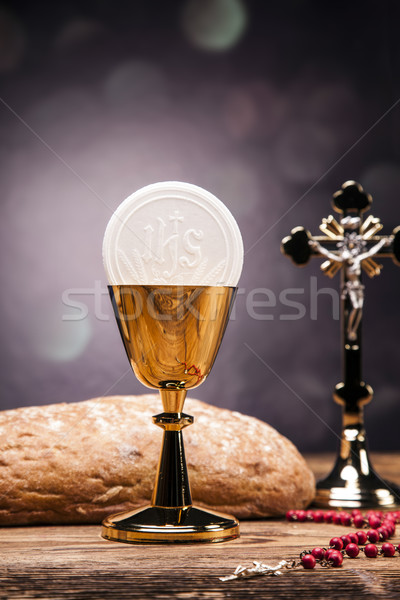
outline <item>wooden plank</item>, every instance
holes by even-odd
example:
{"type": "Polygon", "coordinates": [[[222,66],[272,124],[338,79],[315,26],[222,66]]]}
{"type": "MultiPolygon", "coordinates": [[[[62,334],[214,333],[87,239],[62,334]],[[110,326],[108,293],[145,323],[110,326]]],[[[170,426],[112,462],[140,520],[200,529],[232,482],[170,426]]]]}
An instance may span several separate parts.
{"type": "MultiPolygon", "coordinates": [[[[348,529],[331,524],[289,523],[282,519],[241,522],[241,538],[225,544],[169,546],[148,546],[119,544],[101,539],[99,526],[24,527],[0,529],[0,600],[31,599],[126,599],[222,599],[241,600],[247,598],[299,599],[362,598],[397,600],[400,596],[400,557],[369,559],[363,555],[354,559],[346,559],[341,569],[325,569],[285,571],[282,576],[262,577],[242,581],[220,582],[219,577],[229,574],[240,564],[250,567],[254,559],[275,564],[280,560],[297,558],[301,550],[327,544],[333,535],[343,535],[348,529]]],[[[379,465],[384,476],[396,466],[399,474],[400,455],[385,455],[379,465]]],[[[315,465],[317,471],[328,468],[332,458],[328,456],[325,462],[317,459],[315,465]]],[[[395,540],[400,543],[400,531],[395,540]]]]}
{"type": "Polygon", "coordinates": [[[237,599],[258,597],[293,598],[303,595],[308,598],[365,598],[396,598],[400,588],[399,558],[374,560],[363,557],[345,560],[342,569],[317,569],[311,573],[303,570],[289,571],[279,577],[262,577],[245,581],[221,582],[217,577],[231,573],[238,564],[250,565],[254,559],[277,562],[282,558],[294,558],[303,549],[327,543],[331,536],[343,534],[343,527],[324,524],[321,537],[321,526],[311,523],[301,524],[272,520],[259,522],[246,522],[242,524],[243,533],[240,539],[229,543],[200,546],[131,546],[108,542],[99,538],[99,528],[95,526],[27,528],[10,529],[1,531],[2,553],[0,564],[0,598],[86,598],[91,593],[103,598],[233,598],[237,599]]]}

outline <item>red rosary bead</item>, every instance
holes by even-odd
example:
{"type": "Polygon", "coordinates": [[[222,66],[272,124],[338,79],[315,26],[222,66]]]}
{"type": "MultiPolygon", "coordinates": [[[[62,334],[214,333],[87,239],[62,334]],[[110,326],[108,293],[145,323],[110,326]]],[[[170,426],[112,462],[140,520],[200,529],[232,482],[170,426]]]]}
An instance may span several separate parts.
{"type": "Polygon", "coordinates": [[[343,544],[343,548],[347,548],[346,547],[350,542],[351,544],[351,540],[348,535],[344,535],[340,536],[340,540],[341,539],[343,544]]]}
{"type": "Polygon", "coordinates": [[[293,521],[297,520],[296,515],[296,511],[292,510],[288,510],[286,514],[286,519],[289,521],[293,521]]]}
{"type": "Polygon", "coordinates": [[[332,550],[329,556],[329,562],[331,562],[334,567],[340,567],[343,562],[343,557],[342,553],[338,550],[332,550]]]}
{"type": "Polygon", "coordinates": [[[381,526],[381,519],[375,514],[371,514],[368,518],[368,522],[371,528],[376,529],[381,526]]]}
{"type": "Polygon", "coordinates": [[[388,521],[385,521],[382,526],[386,528],[390,537],[392,537],[394,535],[395,531],[395,526],[392,522],[388,521]]]}
{"type": "Polygon", "coordinates": [[[384,520],[391,520],[395,522],[396,520],[396,518],[395,513],[391,512],[389,512],[384,514],[384,520]]]}
{"type": "Polygon", "coordinates": [[[318,510],[289,510],[286,514],[287,521],[297,521],[301,522],[312,521],[316,523],[331,523],[348,526],[352,524],[357,527],[371,527],[367,530],[363,529],[330,539],[328,550],[317,546],[310,551],[305,551],[297,565],[301,565],[306,569],[313,569],[319,561],[324,567],[328,563],[333,567],[338,567],[342,565],[345,553],[350,558],[356,558],[360,552],[360,546],[364,546],[363,551],[366,557],[375,558],[379,555],[386,557],[393,557],[397,550],[400,554],[400,543],[396,547],[391,543],[385,541],[395,535],[396,523],[400,523],[400,511],[394,511],[384,514],[380,511],[370,510],[363,516],[360,510],[355,509],[351,512],[330,510],[326,511],[318,510]],[[383,542],[380,551],[376,544],[379,540],[383,542]]]}
{"type": "Polygon", "coordinates": [[[386,542],[382,544],[381,552],[383,556],[388,557],[393,557],[395,553],[395,548],[393,544],[386,542]]]}
{"type": "Polygon", "coordinates": [[[324,521],[328,523],[331,523],[335,514],[336,514],[335,511],[331,510],[325,512],[324,517],[324,521]]]}
{"type": "Polygon", "coordinates": [[[359,544],[363,545],[367,543],[368,539],[367,533],[364,531],[357,531],[355,535],[357,536],[358,540],[358,544],[359,544]]]}
{"type": "Polygon", "coordinates": [[[346,549],[345,550],[347,555],[351,558],[356,558],[358,555],[360,551],[358,545],[354,543],[349,543],[346,547],[346,549]]]}
{"type": "Polygon", "coordinates": [[[339,513],[335,513],[332,519],[332,521],[334,524],[338,524],[338,525],[342,524],[341,518],[341,514],[339,513]]]}
{"type": "Polygon", "coordinates": [[[332,548],[331,548],[327,550],[325,554],[325,557],[324,557],[326,561],[328,561],[333,551],[334,552],[336,551],[332,548]]]}
{"type": "Polygon", "coordinates": [[[353,518],[353,523],[355,527],[359,528],[363,526],[364,524],[364,519],[360,513],[359,515],[355,515],[353,518]]]}
{"type": "Polygon", "coordinates": [[[370,529],[372,530],[368,530],[367,534],[368,540],[372,543],[378,542],[380,538],[378,531],[374,529],[370,529]]]}
{"type": "Polygon", "coordinates": [[[324,520],[324,512],[320,510],[318,510],[314,512],[314,522],[319,523],[323,522],[324,520]]]}
{"type": "Polygon", "coordinates": [[[370,558],[375,558],[378,554],[378,549],[376,545],[372,543],[365,545],[364,551],[365,555],[370,558]]]}
{"type": "Polygon", "coordinates": [[[343,548],[343,543],[342,539],[337,537],[333,537],[330,541],[328,545],[336,550],[342,550],[343,548]]]}
{"type": "Polygon", "coordinates": [[[367,512],[367,518],[369,518],[371,516],[376,516],[381,519],[383,518],[383,514],[382,511],[376,510],[370,510],[368,511],[367,512]]]}
{"type": "Polygon", "coordinates": [[[301,558],[301,562],[304,568],[307,569],[312,569],[314,568],[316,564],[316,560],[314,556],[311,554],[306,554],[301,558]]]}
{"type": "Polygon", "coordinates": [[[351,515],[348,513],[345,512],[341,513],[341,524],[345,526],[350,526],[352,521],[351,515]]]}
{"type": "Polygon", "coordinates": [[[381,526],[387,529],[388,531],[395,527],[395,525],[392,521],[388,519],[384,519],[381,526]]]}
{"type": "Polygon", "coordinates": [[[380,539],[382,539],[384,542],[387,538],[388,540],[389,535],[387,529],[384,527],[380,527],[377,529],[378,535],[379,533],[380,539]]]}
{"type": "Polygon", "coordinates": [[[395,523],[396,519],[396,518],[393,513],[387,513],[384,515],[384,519],[387,520],[389,520],[395,523]]]}
{"type": "Polygon", "coordinates": [[[324,559],[326,551],[323,548],[319,547],[314,547],[311,553],[315,558],[316,560],[320,560],[324,559]]]}
{"type": "Polygon", "coordinates": [[[352,533],[347,534],[347,536],[350,540],[350,542],[358,545],[359,541],[356,533],[350,532],[352,533]]]}

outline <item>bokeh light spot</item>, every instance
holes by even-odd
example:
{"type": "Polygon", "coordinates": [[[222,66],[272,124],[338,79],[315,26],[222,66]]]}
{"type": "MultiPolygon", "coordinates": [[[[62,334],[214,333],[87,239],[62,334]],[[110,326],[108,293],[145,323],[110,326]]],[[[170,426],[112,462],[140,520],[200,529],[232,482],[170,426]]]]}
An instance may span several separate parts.
{"type": "Polygon", "coordinates": [[[260,194],[258,178],[253,170],[247,165],[237,159],[234,158],[217,163],[212,171],[208,172],[207,183],[210,190],[226,204],[235,216],[238,217],[255,212],[255,208],[259,201],[260,194]]]}
{"type": "Polygon", "coordinates": [[[127,110],[130,112],[139,109],[155,109],[159,110],[165,108],[168,102],[168,87],[166,77],[160,68],[149,62],[141,60],[129,60],[117,66],[115,70],[109,75],[104,84],[104,91],[105,97],[109,104],[119,110],[127,110]]]}
{"type": "Polygon", "coordinates": [[[279,169],[283,176],[292,182],[305,184],[312,182],[323,174],[331,165],[334,160],[336,151],[336,141],[332,132],[321,126],[312,123],[295,121],[288,123],[278,140],[276,146],[276,162],[279,169]]]}
{"type": "Polygon", "coordinates": [[[352,142],[356,136],[361,124],[361,117],[360,104],[362,100],[348,84],[338,83],[332,83],[316,87],[316,89],[312,91],[307,99],[305,109],[305,114],[316,123],[334,132],[339,143],[344,144],[352,142]]]}
{"type": "Polygon", "coordinates": [[[75,88],[71,88],[62,89],[51,95],[41,99],[28,110],[27,117],[31,126],[37,128],[41,133],[45,128],[53,131],[56,127],[65,133],[69,126],[75,126],[86,122],[94,111],[95,103],[92,96],[85,89],[75,88]]]}
{"type": "Polygon", "coordinates": [[[242,139],[247,137],[255,128],[257,121],[257,113],[255,105],[251,96],[242,89],[235,89],[228,95],[224,113],[224,120],[228,132],[234,139],[242,139]]]}
{"type": "Polygon", "coordinates": [[[74,360],[83,354],[92,336],[92,330],[89,319],[87,315],[80,318],[77,310],[65,306],[61,304],[54,306],[49,306],[46,311],[36,314],[35,323],[32,333],[34,351],[38,357],[54,362],[68,362],[74,360]]]}
{"type": "Polygon", "coordinates": [[[275,134],[280,128],[287,109],[287,103],[284,97],[273,85],[263,81],[254,81],[248,84],[236,87],[229,92],[225,104],[223,117],[227,131],[235,139],[241,139],[250,138],[265,139],[275,134]]]}
{"type": "MultiPolygon", "coordinates": [[[[83,88],[74,87],[59,89],[59,90],[51,95],[41,98],[33,104],[26,113],[25,117],[30,126],[50,145],[56,144],[58,149],[62,145],[64,155],[68,147],[76,149],[87,143],[91,136],[98,131],[102,123],[99,111],[99,105],[95,96],[83,88]]],[[[31,141],[37,143],[32,135],[31,141]]]]}
{"type": "Polygon", "coordinates": [[[96,21],[87,19],[74,19],[66,24],[57,35],[54,43],[56,48],[61,49],[67,49],[75,47],[82,44],[90,42],[105,31],[103,25],[96,21]]]}
{"type": "Polygon", "coordinates": [[[201,49],[211,51],[225,51],[230,49],[237,44],[243,35],[246,29],[248,20],[247,12],[244,5],[241,0],[189,0],[183,8],[182,17],[182,26],[188,40],[195,46],[201,49]]]}
{"type": "MultiPolygon", "coordinates": [[[[374,164],[364,171],[360,178],[360,182],[364,188],[369,193],[379,202],[381,211],[386,207],[398,206],[398,201],[400,189],[400,165],[392,162],[374,164]]],[[[391,215],[393,211],[388,211],[391,215]]]]}

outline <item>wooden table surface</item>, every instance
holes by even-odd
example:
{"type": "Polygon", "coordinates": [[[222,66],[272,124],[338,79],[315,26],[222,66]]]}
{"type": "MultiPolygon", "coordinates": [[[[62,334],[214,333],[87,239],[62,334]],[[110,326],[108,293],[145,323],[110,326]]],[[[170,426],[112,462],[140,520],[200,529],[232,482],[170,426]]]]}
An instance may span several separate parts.
{"type": "MultiPolygon", "coordinates": [[[[218,577],[230,574],[238,564],[251,566],[253,559],[276,564],[279,560],[297,558],[301,550],[327,544],[332,536],[344,534],[347,530],[341,526],[310,523],[289,523],[282,519],[241,522],[241,537],[233,542],[205,545],[150,546],[126,545],[101,539],[99,526],[57,526],[0,528],[0,599],[111,599],[115,600],[134,599],[224,599],[239,600],[247,598],[296,599],[364,598],[394,600],[400,599],[400,557],[369,559],[363,555],[355,559],[345,559],[342,567],[338,569],[315,568],[312,572],[302,569],[286,571],[281,576],[261,577],[238,581],[221,582],[218,577]]],[[[400,455],[373,455],[373,464],[381,475],[400,483],[400,455]]],[[[309,462],[318,476],[325,473],[332,461],[331,457],[310,458],[309,462]]],[[[393,541],[400,542],[400,530],[393,541]]]]}

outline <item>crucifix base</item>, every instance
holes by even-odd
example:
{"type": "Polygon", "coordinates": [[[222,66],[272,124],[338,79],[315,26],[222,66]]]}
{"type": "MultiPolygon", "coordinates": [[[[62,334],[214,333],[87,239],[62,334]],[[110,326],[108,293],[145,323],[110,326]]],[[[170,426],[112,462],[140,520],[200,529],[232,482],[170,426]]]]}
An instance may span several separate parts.
{"type": "Polygon", "coordinates": [[[317,482],[317,490],[314,502],[315,506],[347,509],[352,508],[376,508],[391,509],[400,507],[400,487],[395,484],[383,480],[373,469],[370,462],[366,446],[366,440],[361,408],[357,413],[344,412],[344,422],[339,455],[332,471],[326,478],[317,482]]]}
{"type": "Polygon", "coordinates": [[[368,476],[359,476],[354,480],[350,481],[343,478],[343,470],[349,466],[345,463],[340,461],[335,466],[330,475],[317,483],[317,490],[314,505],[321,508],[325,507],[338,508],[378,508],[391,509],[399,507],[400,491],[400,487],[390,482],[385,481],[373,473],[368,476]]]}

